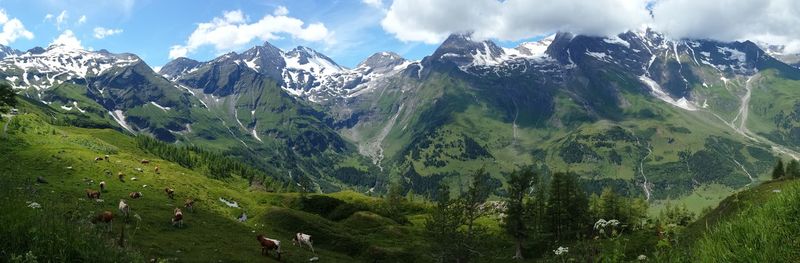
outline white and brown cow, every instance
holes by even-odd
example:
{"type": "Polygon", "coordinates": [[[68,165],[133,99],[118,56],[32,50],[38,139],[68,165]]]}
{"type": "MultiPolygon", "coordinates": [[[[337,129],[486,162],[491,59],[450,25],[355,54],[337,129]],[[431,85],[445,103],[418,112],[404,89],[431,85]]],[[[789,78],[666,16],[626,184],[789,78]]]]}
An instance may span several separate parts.
{"type": "Polygon", "coordinates": [[[268,255],[270,251],[275,250],[277,254],[277,259],[280,260],[281,256],[280,240],[272,239],[266,237],[263,235],[259,235],[258,234],[257,239],[261,245],[262,249],[261,253],[263,254],[261,255],[268,255]]]}
{"type": "Polygon", "coordinates": [[[185,205],[184,203],[185,208],[191,212],[193,212],[194,204],[195,204],[195,200],[190,198],[185,200],[185,205]]]}
{"type": "Polygon", "coordinates": [[[128,194],[131,199],[138,199],[142,197],[143,196],[142,192],[132,192],[128,194]]]}
{"type": "Polygon", "coordinates": [[[175,208],[173,217],[172,217],[171,221],[173,226],[175,226],[182,227],[183,223],[183,215],[182,211],[178,208],[175,208]]]}
{"type": "Polygon", "coordinates": [[[129,206],[124,199],[120,199],[120,201],[118,207],[119,211],[126,217],[128,217],[129,216],[130,208],[129,206]]]}
{"type": "Polygon", "coordinates": [[[167,187],[168,188],[164,188],[166,189],[164,190],[168,197],[168,198],[173,199],[174,199],[174,192],[175,192],[173,188],[167,187]]]}
{"type": "Polygon", "coordinates": [[[86,194],[87,198],[92,199],[99,199],[101,196],[99,191],[95,191],[90,189],[85,189],[86,194]]]}
{"type": "Polygon", "coordinates": [[[299,244],[301,248],[304,245],[308,246],[312,251],[315,255],[316,254],[314,249],[313,246],[313,242],[310,235],[298,232],[293,238],[292,241],[293,245],[297,245],[299,244]]]}

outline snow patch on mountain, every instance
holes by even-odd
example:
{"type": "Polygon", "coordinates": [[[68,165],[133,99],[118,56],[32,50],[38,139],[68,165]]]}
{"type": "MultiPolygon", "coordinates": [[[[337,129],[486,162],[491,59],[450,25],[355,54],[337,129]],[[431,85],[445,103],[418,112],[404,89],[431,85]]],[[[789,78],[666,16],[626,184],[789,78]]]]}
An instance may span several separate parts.
{"type": "Polygon", "coordinates": [[[169,107],[165,107],[160,105],[156,102],[155,101],[151,101],[150,104],[164,111],[165,112],[166,112],[172,108],[169,107]]]}
{"type": "Polygon", "coordinates": [[[643,75],[639,77],[640,81],[650,88],[651,94],[657,98],[674,106],[688,111],[696,111],[697,107],[690,101],[683,97],[677,100],[676,100],[671,97],[661,88],[659,84],[650,78],[643,75]]]}

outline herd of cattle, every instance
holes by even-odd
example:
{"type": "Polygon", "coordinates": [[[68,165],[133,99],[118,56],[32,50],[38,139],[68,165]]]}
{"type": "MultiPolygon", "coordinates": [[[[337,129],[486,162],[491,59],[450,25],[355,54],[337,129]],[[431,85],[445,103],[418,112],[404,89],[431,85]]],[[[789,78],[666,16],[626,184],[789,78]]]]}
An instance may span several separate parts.
{"type": "MultiPolygon", "coordinates": [[[[281,248],[279,240],[268,238],[261,234],[257,236],[257,240],[260,244],[262,249],[262,255],[269,255],[269,251],[275,251],[278,261],[281,257],[281,248]]],[[[95,216],[91,221],[94,224],[103,223],[108,225],[108,231],[111,231],[114,218],[114,213],[110,211],[103,211],[95,216]]],[[[296,233],[292,240],[293,245],[308,246],[311,251],[316,254],[313,247],[313,242],[310,235],[302,233],[296,233]]],[[[90,200],[101,201],[101,193],[107,192],[107,184],[104,180],[99,183],[99,191],[91,189],[85,189],[86,197],[90,200]]],[[[175,207],[170,221],[173,227],[183,228],[183,222],[184,216],[181,208],[175,207]]],[[[125,219],[129,217],[131,208],[125,199],[120,199],[118,207],[119,212],[125,219]]],[[[184,202],[184,208],[190,212],[194,212],[195,200],[191,198],[187,198],[184,202]]],[[[174,200],[175,196],[175,190],[170,187],[166,187],[164,191],[168,199],[174,200]]],[[[132,199],[138,199],[143,197],[142,192],[130,192],[128,196],[132,199]]],[[[94,158],[94,162],[103,161],[110,161],[110,155],[94,158]]],[[[119,180],[124,183],[125,174],[119,171],[118,176],[119,180]]],[[[139,161],[143,165],[151,164],[149,160],[144,159],[139,161]]],[[[156,174],[160,174],[160,166],[155,166],[154,170],[156,174]]],[[[140,168],[135,169],[142,174],[144,171],[140,168]]],[[[106,171],[107,176],[111,175],[110,171],[106,171]]]]}

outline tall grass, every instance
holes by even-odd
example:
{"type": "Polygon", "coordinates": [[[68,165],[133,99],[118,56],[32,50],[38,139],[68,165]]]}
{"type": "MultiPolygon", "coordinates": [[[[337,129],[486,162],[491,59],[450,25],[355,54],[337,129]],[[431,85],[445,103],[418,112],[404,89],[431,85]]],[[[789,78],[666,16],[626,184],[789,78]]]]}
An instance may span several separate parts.
{"type": "Polygon", "coordinates": [[[773,192],[775,196],[762,204],[756,204],[739,215],[718,225],[699,240],[693,248],[695,260],[699,262],[800,262],[800,220],[800,186],[793,184],[779,192],[773,192]]]}
{"type": "Polygon", "coordinates": [[[135,252],[116,246],[114,242],[114,233],[106,233],[106,226],[94,226],[88,222],[88,215],[64,213],[62,209],[55,207],[64,205],[48,201],[40,201],[41,208],[30,208],[28,202],[25,192],[32,190],[23,188],[15,191],[0,191],[0,198],[0,231],[0,262],[144,262],[143,257],[135,252]]]}

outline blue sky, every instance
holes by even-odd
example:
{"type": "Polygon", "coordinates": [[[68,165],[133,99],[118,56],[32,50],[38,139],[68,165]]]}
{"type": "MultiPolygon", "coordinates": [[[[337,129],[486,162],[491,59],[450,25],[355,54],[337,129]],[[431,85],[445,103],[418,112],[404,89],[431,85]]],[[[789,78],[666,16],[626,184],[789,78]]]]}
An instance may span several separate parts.
{"type": "MultiPolygon", "coordinates": [[[[414,41],[401,41],[383,29],[381,24],[390,3],[383,3],[358,0],[278,0],[244,1],[239,0],[207,1],[172,0],[166,1],[142,0],[117,0],[111,1],[75,0],[0,0],[0,6],[10,18],[15,18],[21,21],[25,28],[33,34],[33,38],[18,38],[8,45],[23,51],[36,46],[46,46],[67,30],[72,31],[85,49],[106,49],[114,53],[128,52],[137,54],[152,66],[160,66],[170,61],[170,48],[176,45],[186,45],[190,36],[197,28],[199,23],[207,23],[223,16],[225,12],[241,11],[245,18],[244,24],[252,24],[267,16],[276,16],[276,10],[284,6],[287,11],[286,17],[299,19],[306,28],[309,24],[322,23],[331,37],[321,40],[306,40],[288,33],[274,33],[277,38],[267,40],[281,49],[288,50],[298,45],[309,46],[331,57],[338,63],[351,68],[374,52],[393,51],[409,59],[419,59],[432,53],[439,44],[414,41]],[[99,27],[120,32],[98,40],[93,31],[99,27]]],[[[203,61],[211,59],[228,51],[241,51],[264,42],[257,37],[246,43],[220,49],[211,44],[199,46],[184,56],[203,61]]],[[[516,42],[503,42],[510,46],[516,42]]]]}
{"type": "Polygon", "coordinates": [[[114,53],[128,52],[137,54],[152,66],[163,66],[171,57],[184,56],[204,61],[230,51],[242,51],[266,40],[285,51],[299,45],[311,47],[331,57],[341,65],[351,67],[375,52],[393,51],[409,59],[416,60],[430,54],[447,35],[453,32],[473,31],[478,38],[489,38],[508,48],[524,41],[535,40],[558,31],[595,35],[611,35],[644,26],[652,27],[676,38],[706,38],[729,41],[747,39],[785,45],[800,52],[800,20],[792,10],[800,11],[800,0],[737,0],[715,1],[677,0],[466,0],[214,0],[200,1],[176,0],[0,0],[0,43],[22,50],[38,46],[46,46],[62,35],[74,36],[85,49],[107,49],[114,53]]]}

